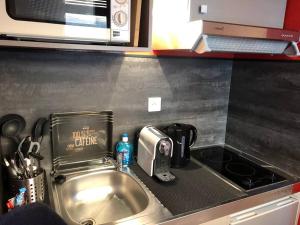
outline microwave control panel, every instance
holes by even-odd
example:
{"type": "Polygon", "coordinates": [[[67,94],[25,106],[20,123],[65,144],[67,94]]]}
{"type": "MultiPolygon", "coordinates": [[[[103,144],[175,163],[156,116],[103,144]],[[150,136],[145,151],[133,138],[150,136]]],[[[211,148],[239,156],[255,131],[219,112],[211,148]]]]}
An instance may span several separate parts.
{"type": "Polygon", "coordinates": [[[130,42],[130,17],[131,13],[130,11],[131,5],[131,1],[129,0],[111,0],[111,41],[114,42],[130,42]]]}

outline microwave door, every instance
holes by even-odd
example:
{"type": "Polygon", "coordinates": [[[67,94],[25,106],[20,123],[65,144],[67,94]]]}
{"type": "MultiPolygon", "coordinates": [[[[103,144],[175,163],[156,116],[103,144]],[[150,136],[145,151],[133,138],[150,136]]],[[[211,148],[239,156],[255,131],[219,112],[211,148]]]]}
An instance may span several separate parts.
{"type": "Polygon", "coordinates": [[[104,0],[95,1],[87,0],[0,0],[0,8],[1,12],[0,17],[0,33],[8,36],[17,37],[50,39],[65,40],[86,41],[95,42],[109,42],[111,33],[110,22],[110,0],[104,0]]]}

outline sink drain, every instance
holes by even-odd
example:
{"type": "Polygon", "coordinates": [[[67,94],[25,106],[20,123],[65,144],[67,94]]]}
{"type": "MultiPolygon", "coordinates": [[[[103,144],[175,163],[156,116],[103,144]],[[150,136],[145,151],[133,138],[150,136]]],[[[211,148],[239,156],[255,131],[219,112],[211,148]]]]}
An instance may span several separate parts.
{"type": "Polygon", "coordinates": [[[95,225],[96,224],[95,220],[91,219],[86,219],[82,221],[79,223],[82,225],[95,225]]]}

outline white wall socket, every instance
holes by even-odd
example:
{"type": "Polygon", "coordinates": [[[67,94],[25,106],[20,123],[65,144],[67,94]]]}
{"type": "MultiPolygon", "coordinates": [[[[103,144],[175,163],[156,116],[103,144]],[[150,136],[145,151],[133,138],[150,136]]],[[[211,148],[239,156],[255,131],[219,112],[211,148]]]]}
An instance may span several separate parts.
{"type": "Polygon", "coordinates": [[[148,100],[148,112],[157,112],[161,111],[161,97],[149,97],[148,100]]]}

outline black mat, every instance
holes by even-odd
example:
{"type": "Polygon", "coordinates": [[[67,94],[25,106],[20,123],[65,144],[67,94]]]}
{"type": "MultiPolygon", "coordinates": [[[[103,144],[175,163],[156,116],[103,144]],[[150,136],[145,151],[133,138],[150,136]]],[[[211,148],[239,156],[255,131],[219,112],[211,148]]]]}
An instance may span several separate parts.
{"type": "Polygon", "coordinates": [[[176,176],[176,180],[172,183],[163,183],[149,176],[137,165],[131,166],[134,172],[161,202],[164,206],[170,210],[173,215],[177,215],[199,209],[209,208],[227,202],[237,199],[245,195],[245,194],[235,189],[205,169],[192,162],[188,166],[183,169],[171,169],[171,172],[176,176]]]}

